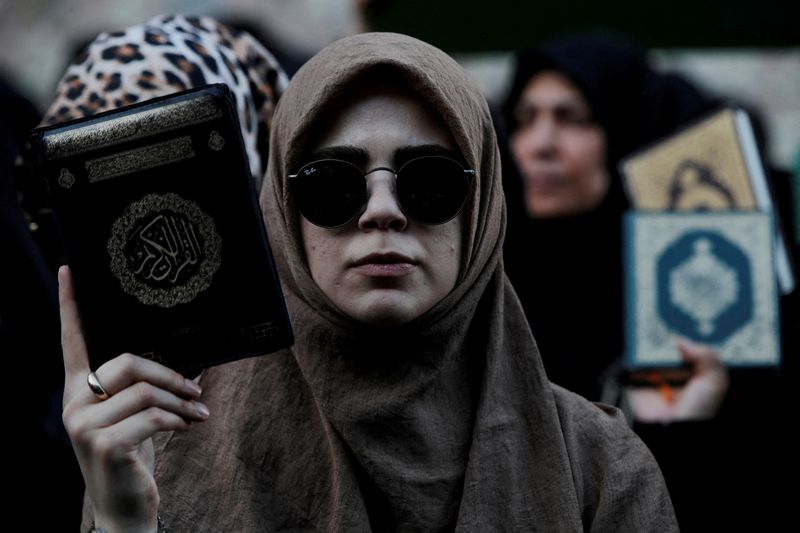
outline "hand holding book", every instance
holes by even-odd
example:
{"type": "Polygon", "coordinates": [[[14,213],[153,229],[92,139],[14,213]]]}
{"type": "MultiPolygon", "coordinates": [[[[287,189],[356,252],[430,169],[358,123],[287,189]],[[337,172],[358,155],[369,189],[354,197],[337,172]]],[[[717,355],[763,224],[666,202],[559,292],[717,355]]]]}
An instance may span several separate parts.
{"type": "Polygon", "coordinates": [[[73,277],[92,369],[123,352],[132,351],[191,377],[207,367],[242,358],[269,353],[293,344],[292,332],[248,167],[231,93],[225,85],[210,85],[34,131],[31,138],[39,172],[46,181],[53,199],[55,215],[73,277]]]}
{"type": "Polygon", "coordinates": [[[98,367],[95,374],[109,396],[106,400],[98,399],[87,385],[87,376],[90,371],[89,360],[72,285],[72,278],[68,266],[59,270],[59,292],[65,377],[63,421],[72,443],[91,499],[97,526],[114,532],[133,531],[155,531],[159,497],[153,473],[154,455],[152,436],[159,431],[187,431],[193,423],[208,419],[208,410],[198,400],[202,391],[195,383],[161,364],[130,354],[122,354],[98,367]]]}
{"type": "Polygon", "coordinates": [[[635,420],[639,422],[652,423],[666,423],[690,420],[705,420],[713,418],[718,411],[728,390],[729,382],[727,370],[720,360],[719,355],[709,346],[681,340],[677,345],[682,359],[689,365],[689,373],[687,381],[680,386],[671,386],[660,371],[653,373],[662,380],[656,387],[629,387],[626,392],[635,420]]]}

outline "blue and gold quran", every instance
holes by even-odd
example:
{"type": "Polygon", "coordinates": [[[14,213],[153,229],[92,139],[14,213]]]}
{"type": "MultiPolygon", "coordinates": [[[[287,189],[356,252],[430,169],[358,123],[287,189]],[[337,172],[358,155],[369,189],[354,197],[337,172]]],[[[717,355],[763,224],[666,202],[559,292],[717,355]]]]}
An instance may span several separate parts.
{"type": "Polygon", "coordinates": [[[715,347],[726,365],[743,366],[766,366],[780,364],[778,292],[772,253],[773,221],[770,215],[754,211],[718,211],[694,213],[663,212],[631,212],[626,217],[626,332],[626,366],[633,368],[676,366],[682,364],[675,345],[680,337],[715,347]]]}
{"type": "Polygon", "coordinates": [[[72,272],[92,369],[125,351],[152,358],[187,375],[196,375],[202,368],[245,357],[268,353],[293,344],[293,335],[253,185],[232,98],[227,86],[219,84],[186,91],[70,122],[34,130],[32,140],[35,162],[51,193],[56,219],[72,272]]]}

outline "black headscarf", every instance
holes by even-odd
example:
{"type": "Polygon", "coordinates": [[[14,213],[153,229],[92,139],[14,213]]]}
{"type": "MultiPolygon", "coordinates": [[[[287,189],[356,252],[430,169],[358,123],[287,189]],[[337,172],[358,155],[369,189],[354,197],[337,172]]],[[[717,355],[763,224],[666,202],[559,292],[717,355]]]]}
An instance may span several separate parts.
{"type": "Polygon", "coordinates": [[[590,107],[593,119],[605,132],[607,145],[606,161],[610,182],[608,191],[598,207],[588,213],[552,219],[531,219],[525,211],[519,172],[507,147],[504,156],[504,185],[508,199],[509,221],[505,250],[506,270],[521,298],[551,380],[592,399],[599,399],[600,378],[607,366],[623,351],[622,264],[622,236],[621,219],[627,204],[617,166],[621,158],[667,134],[713,108],[716,103],[678,75],[657,73],[650,65],[645,49],[620,37],[599,33],[588,33],[561,39],[519,54],[511,88],[502,108],[506,136],[515,132],[514,110],[530,78],[543,71],[553,70],[565,75],[582,93],[590,107]]]}
{"type": "MultiPolygon", "coordinates": [[[[513,84],[502,110],[509,136],[515,129],[512,113],[527,82],[540,71],[553,69],[565,75],[581,90],[607,139],[606,163],[611,181],[608,194],[599,207],[589,213],[558,219],[531,220],[525,212],[519,175],[506,143],[503,164],[509,222],[505,250],[506,270],[526,309],[549,379],[593,399],[599,399],[604,369],[623,351],[622,244],[621,216],[626,206],[617,165],[622,157],[673,132],[723,103],[703,94],[680,76],[655,72],[648,64],[645,52],[635,44],[607,35],[590,34],[563,39],[520,54],[513,84]]],[[[793,298],[784,297],[782,304],[783,361],[780,378],[770,369],[730,369],[731,388],[717,417],[713,421],[664,424],[635,424],[634,428],[655,455],[664,471],[682,530],[693,531],[740,529],[778,530],[791,514],[790,493],[780,488],[791,482],[796,462],[786,421],[792,417],[796,400],[799,304],[797,290],[793,298]]],[[[770,169],[778,209],[787,215],[788,181],[770,169]]]]}

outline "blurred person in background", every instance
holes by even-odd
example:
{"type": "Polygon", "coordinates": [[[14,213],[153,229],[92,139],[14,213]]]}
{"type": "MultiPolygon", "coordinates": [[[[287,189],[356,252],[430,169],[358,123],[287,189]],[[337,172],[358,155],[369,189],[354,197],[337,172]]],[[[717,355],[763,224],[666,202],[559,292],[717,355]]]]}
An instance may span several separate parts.
{"type": "MultiPolygon", "coordinates": [[[[717,530],[721,524],[758,525],[780,522],[773,446],[780,413],[789,398],[776,394],[774,371],[742,371],[743,376],[733,379],[733,393],[729,393],[730,375],[711,348],[684,341],[675,347],[692,371],[688,381],[666,398],[659,389],[623,387],[620,359],[623,353],[623,253],[622,215],[628,207],[617,166],[622,157],[672,132],[722,104],[678,75],[656,72],[650,65],[645,49],[621,37],[596,32],[567,37],[519,54],[511,88],[502,109],[505,144],[505,186],[509,209],[508,237],[505,246],[506,270],[522,302],[543,357],[549,379],[589,398],[623,405],[633,421],[633,427],[654,452],[665,474],[683,530],[717,530]],[[773,459],[765,471],[759,454],[771,454],[773,459]]],[[[784,357],[792,342],[784,335],[784,357]]]]}
{"type": "MultiPolygon", "coordinates": [[[[68,438],[61,422],[61,402],[64,376],[59,337],[56,273],[49,261],[54,250],[38,239],[45,233],[40,226],[41,188],[27,173],[23,158],[28,137],[40,118],[39,112],[29,100],[4,80],[0,80],[0,256],[0,351],[11,379],[6,397],[15,405],[10,411],[10,427],[15,428],[8,439],[12,457],[22,458],[29,468],[11,468],[11,510],[10,523],[22,527],[38,509],[41,502],[48,501],[48,509],[59,519],[51,524],[77,529],[80,516],[75,507],[80,501],[82,482],[74,461],[68,438]]],[[[39,524],[49,526],[45,517],[39,524]]]]}
{"type": "Polygon", "coordinates": [[[244,30],[228,27],[209,17],[162,15],[140,25],[132,26],[123,31],[102,33],[80,51],[62,77],[42,124],[48,125],[86,116],[211,83],[225,83],[233,92],[253,180],[259,191],[268,155],[270,123],[274,107],[288,79],[276,60],[264,45],[244,30]]]}

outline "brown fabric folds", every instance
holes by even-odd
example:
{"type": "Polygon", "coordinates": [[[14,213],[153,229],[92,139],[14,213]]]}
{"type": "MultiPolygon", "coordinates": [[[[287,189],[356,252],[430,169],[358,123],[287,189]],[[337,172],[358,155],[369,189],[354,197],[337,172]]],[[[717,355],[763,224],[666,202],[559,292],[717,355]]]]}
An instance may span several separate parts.
{"type": "Polygon", "coordinates": [[[504,274],[501,255],[505,218],[498,150],[486,102],[462,69],[441,51],[409,37],[393,34],[365,34],[340,40],[322,51],[299,71],[276,108],[262,206],[297,335],[293,349],[208,369],[202,374],[203,400],[211,410],[210,419],[185,433],[163,433],[156,438],[156,476],[161,496],[161,514],[172,531],[656,531],[676,530],[673,513],[658,466],[615,409],[592,404],[548,382],[522,309],[504,274]],[[469,166],[478,172],[464,217],[465,239],[460,278],[453,292],[422,316],[400,328],[374,330],[361,325],[339,312],[312,280],[304,258],[297,216],[286,188],[286,175],[300,163],[301,151],[320,116],[365,73],[377,67],[393,70],[443,117],[469,166]]]}

